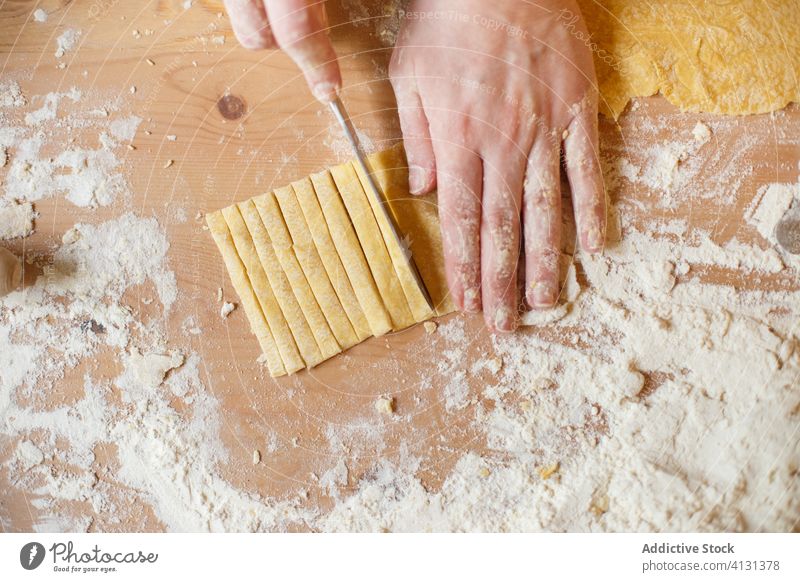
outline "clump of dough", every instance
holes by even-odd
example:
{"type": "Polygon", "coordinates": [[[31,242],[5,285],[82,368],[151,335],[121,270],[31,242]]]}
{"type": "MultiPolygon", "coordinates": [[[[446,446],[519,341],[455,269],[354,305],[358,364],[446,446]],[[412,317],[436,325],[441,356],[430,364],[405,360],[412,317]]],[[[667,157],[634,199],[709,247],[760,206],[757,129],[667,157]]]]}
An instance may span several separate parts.
{"type": "Polygon", "coordinates": [[[395,398],[390,396],[381,396],[375,401],[374,406],[377,411],[382,414],[390,416],[395,412],[395,404],[396,406],[395,398]]]}
{"type": "Polygon", "coordinates": [[[221,306],[220,314],[222,318],[226,318],[236,309],[236,303],[226,302],[221,306]]]}

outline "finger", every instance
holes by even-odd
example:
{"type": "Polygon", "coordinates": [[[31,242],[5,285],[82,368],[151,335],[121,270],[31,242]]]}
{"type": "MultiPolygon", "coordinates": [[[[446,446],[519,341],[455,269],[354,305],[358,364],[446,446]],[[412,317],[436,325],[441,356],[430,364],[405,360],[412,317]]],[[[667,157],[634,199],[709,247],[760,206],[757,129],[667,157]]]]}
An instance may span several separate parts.
{"type": "Polygon", "coordinates": [[[480,279],[480,236],[482,169],[480,157],[462,146],[434,140],[437,172],[439,213],[442,232],[446,275],[452,299],[459,309],[477,313],[481,308],[480,279]]]}
{"type": "Polygon", "coordinates": [[[482,296],[484,317],[490,330],[497,332],[509,332],[516,329],[518,312],[517,287],[517,273],[520,254],[520,207],[524,176],[524,159],[520,156],[484,157],[484,170],[481,229],[480,233],[481,249],[482,296]]]}
{"type": "Polygon", "coordinates": [[[270,48],[274,48],[275,44],[263,2],[263,0],[224,0],[225,8],[229,16],[234,33],[241,46],[252,50],[270,48]]]}
{"type": "Polygon", "coordinates": [[[605,189],[599,160],[597,99],[586,99],[581,104],[568,128],[564,143],[567,174],[571,188],[576,222],[581,248],[590,253],[597,253],[602,251],[605,242],[606,224],[606,202],[605,189]]]}
{"type": "Polygon", "coordinates": [[[534,144],[528,160],[523,196],[523,215],[525,262],[525,297],[528,304],[535,309],[549,308],[556,304],[559,287],[559,266],[561,227],[560,164],[560,143],[549,135],[540,135],[534,144]]]}
{"type": "Polygon", "coordinates": [[[319,101],[326,103],[335,98],[341,86],[341,75],[334,50],[326,31],[324,5],[324,0],[265,0],[269,20],[277,43],[294,61],[302,71],[313,94],[319,101]]]}
{"type": "Polygon", "coordinates": [[[412,194],[424,194],[433,191],[436,185],[436,168],[433,147],[431,141],[429,123],[413,80],[408,77],[398,77],[392,76],[391,79],[396,97],[404,144],[409,164],[409,186],[412,194]]]}

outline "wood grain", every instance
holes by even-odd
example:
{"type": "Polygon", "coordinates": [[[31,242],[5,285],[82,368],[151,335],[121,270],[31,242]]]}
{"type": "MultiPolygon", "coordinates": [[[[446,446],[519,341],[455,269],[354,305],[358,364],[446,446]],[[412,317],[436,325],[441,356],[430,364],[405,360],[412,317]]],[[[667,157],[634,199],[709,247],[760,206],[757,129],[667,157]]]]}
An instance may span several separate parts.
{"type": "MultiPolygon", "coordinates": [[[[92,109],[119,100],[120,109],[145,119],[124,158],[132,196],[108,208],[80,209],[56,197],[35,204],[40,214],[33,237],[3,245],[28,256],[47,256],[75,221],[98,223],[128,211],[157,218],[170,235],[170,264],[176,273],[181,297],[167,318],[168,344],[201,354],[203,384],[220,402],[223,440],[230,450],[230,461],[220,472],[236,487],[265,496],[295,497],[300,489],[309,490],[308,506],[326,509],[332,502],[314,479],[345,457],[352,487],[379,458],[397,459],[401,443],[423,460],[418,475],[435,491],[464,450],[495,457],[474,425],[477,397],[459,415],[446,413],[442,389],[447,381],[436,369],[442,342],[419,327],[366,342],[310,371],[287,379],[273,380],[255,360],[261,354],[241,308],[224,320],[219,317],[216,289],[222,286],[226,299],[235,297],[217,249],[196,214],[223,208],[342,161],[328,113],[313,100],[290,60],[278,51],[249,52],[237,47],[219,2],[201,1],[185,12],[178,1],[125,2],[108,0],[43,1],[7,0],[0,3],[0,80],[16,79],[29,97],[79,86],[85,97],[77,107],[92,109]],[[67,27],[82,30],[78,48],[64,57],[65,69],[56,68],[55,40],[67,27]],[[380,419],[372,408],[376,396],[394,394],[399,412],[395,420],[380,419]],[[244,113],[239,119],[225,119],[217,103],[235,95],[244,113]],[[186,337],[181,325],[192,315],[204,333],[186,337]],[[280,446],[274,454],[263,453],[268,433],[275,432],[280,446]],[[39,5],[50,14],[46,23],[35,23],[30,14],[39,5]],[[255,467],[249,462],[254,448],[262,450],[263,462],[255,467]],[[342,447],[328,440],[331,429],[342,437],[342,447]],[[213,37],[225,36],[221,46],[213,37]]],[[[722,121],[702,114],[679,114],[661,98],[652,98],[614,123],[601,120],[603,150],[608,154],[645,149],[647,145],[689,134],[700,118],[722,124],[709,148],[709,164],[696,180],[712,180],[729,165],[746,161],[754,168],[738,187],[747,194],[733,207],[713,199],[692,198],[690,190],[677,210],[661,208],[656,194],[623,182],[611,188],[611,201],[635,223],[682,216],[690,229],[708,229],[716,242],[756,240],[754,231],[741,220],[748,202],[762,183],[796,179],[800,114],[796,106],[776,115],[722,121]]],[[[369,36],[369,26],[347,24],[345,14],[332,12],[345,81],[345,97],[356,124],[381,148],[400,138],[393,96],[385,76],[390,51],[369,36]]],[[[159,530],[163,527],[139,494],[114,481],[113,445],[97,450],[96,473],[126,501],[121,523],[93,513],[89,504],[73,503],[67,510],[91,517],[90,531],[159,530]]],[[[37,514],[23,492],[13,487],[9,473],[0,471],[0,521],[14,531],[30,530],[37,514]]],[[[784,273],[756,280],[743,272],[710,268],[685,275],[744,288],[797,288],[797,282],[784,273]]],[[[468,339],[467,358],[494,352],[480,318],[454,315],[447,319],[463,318],[468,339]]],[[[82,390],[84,366],[68,371],[53,399],[69,399],[82,390]]],[[[148,285],[128,293],[124,300],[144,318],[159,316],[141,301],[154,295],[148,285]]],[[[104,352],[98,361],[88,365],[91,373],[112,378],[121,371],[113,353],[104,352]]],[[[575,342],[569,335],[544,328],[521,331],[557,342],[575,342]]],[[[483,373],[469,379],[473,389],[497,380],[483,373]]],[[[7,459],[16,443],[0,442],[0,458],[7,459]]],[[[77,140],[96,138],[76,129],[77,140]]]]}

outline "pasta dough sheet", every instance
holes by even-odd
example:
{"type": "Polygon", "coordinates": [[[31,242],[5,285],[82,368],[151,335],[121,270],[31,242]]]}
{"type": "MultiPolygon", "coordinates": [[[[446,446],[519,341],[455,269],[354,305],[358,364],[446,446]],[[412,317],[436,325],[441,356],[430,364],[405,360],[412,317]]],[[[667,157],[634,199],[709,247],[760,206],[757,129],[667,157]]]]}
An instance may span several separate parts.
{"type": "MultiPolygon", "coordinates": [[[[367,197],[389,254],[397,277],[400,283],[410,311],[415,322],[421,322],[431,318],[433,313],[417,283],[405,257],[410,251],[408,239],[400,242],[406,246],[401,246],[395,239],[392,233],[390,224],[380,207],[381,203],[372,196],[367,197]]],[[[375,166],[374,162],[382,162],[372,169],[373,175],[388,202],[387,190],[394,187],[387,178],[400,178],[399,173],[390,171],[392,159],[385,160],[388,164],[383,164],[384,160],[372,158],[369,166],[375,166]]],[[[363,189],[369,188],[367,178],[358,164],[351,164],[357,173],[363,189]]],[[[408,191],[407,177],[404,191],[408,191]]],[[[389,213],[393,216],[393,212],[389,206],[389,213]]],[[[407,176],[407,170],[401,173],[407,176]]],[[[397,186],[403,185],[401,181],[397,186]]]]}
{"type": "Polygon", "coordinates": [[[403,260],[403,252],[411,251],[440,316],[453,310],[444,277],[441,239],[434,196],[412,197],[408,194],[407,165],[402,147],[396,147],[369,157],[377,183],[383,190],[408,249],[394,242],[385,219],[363,188],[361,177],[351,162],[207,215],[207,220],[253,330],[260,343],[273,377],[312,367],[373,335],[377,336],[405,328],[434,316],[403,260]]]}
{"type": "Polygon", "coordinates": [[[659,92],[681,110],[702,111],[723,114],[754,114],[775,111],[800,98],[800,0],[651,0],[647,2],[632,0],[577,0],[590,34],[589,40],[574,24],[574,15],[568,10],[562,10],[557,17],[558,22],[591,48],[600,86],[602,112],[616,119],[632,97],[653,95],[659,92]]]}
{"type": "Polygon", "coordinates": [[[232,206],[222,210],[223,217],[229,228],[235,248],[245,268],[245,273],[257,299],[275,341],[285,369],[289,373],[302,369],[305,365],[298,352],[297,345],[282,313],[269,282],[263,269],[253,241],[237,206],[232,206]]]}
{"type": "Polygon", "coordinates": [[[407,160],[401,143],[391,148],[374,154],[369,157],[375,177],[388,201],[400,231],[407,241],[413,258],[432,300],[437,315],[442,316],[455,311],[456,307],[451,298],[447,284],[443,258],[443,245],[438,214],[437,197],[435,192],[427,195],[419,196],[409,194],[407,160]]]}

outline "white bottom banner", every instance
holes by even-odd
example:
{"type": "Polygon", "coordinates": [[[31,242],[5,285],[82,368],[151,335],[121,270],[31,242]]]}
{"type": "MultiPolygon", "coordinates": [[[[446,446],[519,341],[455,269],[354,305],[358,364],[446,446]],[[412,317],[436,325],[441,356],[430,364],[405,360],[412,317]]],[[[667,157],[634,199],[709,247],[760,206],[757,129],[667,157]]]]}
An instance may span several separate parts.
{"type": "Polygon", "coordinates": [[[221,577],[257,576],[261,579],[288,579],[336,581],[433,579],[450,580],[572,580],[582,576],[589,580],[776,580],[800,580],[800,537],[793,534],[376,534],[365,535],[329,534],[1,534],[0,539],[0,580],[149,580],[221,577]]]}

